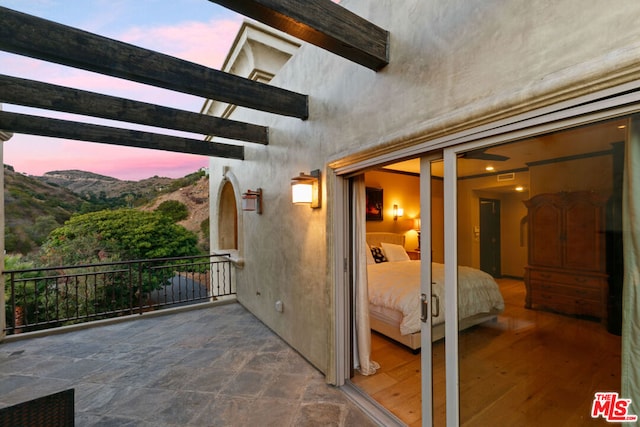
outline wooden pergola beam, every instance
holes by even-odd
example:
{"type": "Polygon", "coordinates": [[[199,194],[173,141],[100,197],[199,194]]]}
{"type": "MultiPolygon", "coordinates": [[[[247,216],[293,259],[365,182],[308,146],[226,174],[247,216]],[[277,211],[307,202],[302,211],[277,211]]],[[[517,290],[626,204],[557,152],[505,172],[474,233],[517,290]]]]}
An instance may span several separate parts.
{"type": "Polygon", "coordinates": [[[0,74],[0,102],[90,116],[194,133],[219,136],[225,138],[268,145],[268,127],[260,126],[172,108],[60,86],[0,74]]]}
{"type": "Polygon", "coordinates": [[[125,129],[42,117],[2,111],[0,111],[0,129],[11,132],[75,140],[168,151],[234,159],[244,160],[244,147],[226,144],[208,142],[201,140],[152,133],[150,132],[125,129]]]}
{"type": "Polygon", "coordinates": [[[304,119],[308,118],[308,96],[300,94],[226,73],[197,64],[114,40],[6,8],[0,6],[0,50],[125,79],[258,110],[304,119]]]}
{"type": "Polygon", "coordinates": [[[255,19],[270,26],[376,71],[380,70],[389,63],[389,33],[385,30],[364,19],[330,0],[209,0],[248,17],[255,19]]]}

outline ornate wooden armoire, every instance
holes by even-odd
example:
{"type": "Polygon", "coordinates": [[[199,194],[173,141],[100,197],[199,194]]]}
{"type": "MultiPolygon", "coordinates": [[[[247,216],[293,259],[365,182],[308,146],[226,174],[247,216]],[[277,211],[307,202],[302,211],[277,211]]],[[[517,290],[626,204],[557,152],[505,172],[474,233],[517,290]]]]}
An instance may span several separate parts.
{"type": "Polygon", "coordinates": [[[524,202],[528,209],[528,264],[525,270],[526,298],[525,307],[544,309],[560,313],[596,317],[606,324],[607,314],[608,286],[606,269],[605,234],[605,210],[607,198],[597,193],[585,191],[540,194],[524,202]]]}

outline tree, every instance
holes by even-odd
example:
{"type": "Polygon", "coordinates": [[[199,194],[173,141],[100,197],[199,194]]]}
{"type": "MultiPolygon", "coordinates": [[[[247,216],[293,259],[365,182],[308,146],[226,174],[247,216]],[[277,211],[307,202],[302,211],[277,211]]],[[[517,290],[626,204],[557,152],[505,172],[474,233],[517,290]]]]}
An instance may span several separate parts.
{"type": "Polygon", "coordinates": [[[197,247],[197,237],[191,232],[176,224],[168,217],[158,212],[147,212],[130,209],[120,209],[111,211],[107,210],[73,216],[61,227],[53,230],[41,248],[41,256],[46,265],[68,265],[92,263],[107,260],[127,260],[196,255],[200,253],[197,247]]]}
{"type": "MultiPolygon", "coordinates": [[[[132,263],[140,273],[132,276],[124,269],[115,271],[106,262],[142,260],[161,258],[200,255],[195,234],[176,224],[169,217],[157,212],[148,212],[131,209],[111,210],[106,210],[74,216],[61,227],[54,230],[41,248],[41,262],[51,267],[75,265],[81,267],[73,272],[81,279],[74,279],[75,289],[66,287],[65,283],[55,285],[57,299],[36,302],[40,304],[58,304],[54,309],[65,317],[67,313],[114,312],[128,308],[132,298],[145,298],[152,290],[160,288],[167,283],[166,270],[159,268],[156,262],[153,269],[144,267],[145,262],[132,263]],[[82,272],[91,273],[85,277],[82,272]]],[[[178,261],[167,261],[163,263],[175,266],[178,261]]],[[[189,262],[185,262],[185,268],[190,268],[189,262]]],[[[46,284],[48,290],[53,286],[46,284]]]]}
{"type": "Polygon", "coordinates": [[[172,219],[173,222],[178,222],[188,218],[189,216],[189,211],[187,206],[183,203],[179,201],[175,200],[165,200],[154,210],[172,219]]]}
{"type": "Polygon", "coordinates": [[[33,226],[29,228],[28,233],[30,237],[35,243],[36,245],[40,245],[44,242],[51,231],[56,228],[60,225],[56,220],[54,216],[50,215],[44,215],[36,218],[33,226]]]}
{"type": "MultiPolygon", "coordinates": [[[[10,281],[5,282],[5,318],[9,327],[17,327],[22,324],[27,313],[37,313],[40,302],[36,296],[36,278],[43,276],[42,272],[35,269],[34,263],[23,258],[22,254],[7,254],[4,258],[4,272],[13,271],[15,272],[10,276],[16,279],[17,284],[10,281]]],[[[33,322],[37,322],[37,318],[33,317],[29,320],[33,322]]]]}
{"type": "Polygon", "coordinates": [[[202,244],[202,249],[206,252],[208,253],[210,248],[209,238],[210,234],[210,220],[211,219],[207,218],[200,223],[200,228],[204,238],[202,244]]]}

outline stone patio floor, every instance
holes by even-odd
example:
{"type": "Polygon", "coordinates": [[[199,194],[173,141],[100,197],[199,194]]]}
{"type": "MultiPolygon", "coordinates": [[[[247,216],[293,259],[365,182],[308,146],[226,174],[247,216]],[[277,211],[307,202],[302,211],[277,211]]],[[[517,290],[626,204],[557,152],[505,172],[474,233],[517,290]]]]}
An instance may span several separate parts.
{"type": "Polygon", "coordinates": [[[128,426],[145,427],[182,426],[372,426],[377,425],[337,388],[327,385],[322,374],[238,303],[147,317],[42,337],[0,343],[0,408],[70,388],[75,388],[75,426],[128,426]]]}

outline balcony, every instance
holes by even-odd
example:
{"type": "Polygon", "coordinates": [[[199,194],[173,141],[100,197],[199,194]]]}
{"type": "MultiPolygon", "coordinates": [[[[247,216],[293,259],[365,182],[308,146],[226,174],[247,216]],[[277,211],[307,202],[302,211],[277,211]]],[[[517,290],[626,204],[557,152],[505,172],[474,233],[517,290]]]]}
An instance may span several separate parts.
{"type": "Polygon", "coordinates": [[[27,339],[31,334],[26,333],[9,336],[0,346],[0,407],[5,407],[71,388],[75,389],[75,426],[256,426],[343,425],[376,426],[340,389],[326,385],[324,376],[237,302],[229,300],[207,304],[198,304],[176,310],[163,310],[152,315],[128,316],[130,320],[27,339]]]}
{"type": "Polygon", "coordinates": [[[326,384],[324,376],[237,302],[235,296],[235,270],[229,257],[220,255],[202,257],[173,258],[5,272],[7,335],[0,344],[0,409],[73,388],[75,425],[161,426],[346,425],[372,426],[376,425],[341,390],[326,384]]]}

